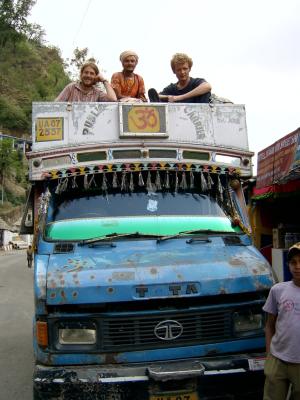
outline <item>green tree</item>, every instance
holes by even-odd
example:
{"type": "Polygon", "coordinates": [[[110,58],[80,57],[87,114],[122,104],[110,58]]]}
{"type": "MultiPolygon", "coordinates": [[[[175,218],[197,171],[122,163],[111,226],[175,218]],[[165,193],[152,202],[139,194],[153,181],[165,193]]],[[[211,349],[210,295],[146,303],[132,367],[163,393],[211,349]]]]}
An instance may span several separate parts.
{"type": "Polygon", "coordinates": [[[7,43],[9,41],[14,44],[18,41],[22,39],[22,37],[33,30],[37,30],[37,27],[34,28],[31,24],[27,22],[27,18],[32,8],[36,2],[36,0],[0,0],[0,46],[4,47],[7,43]]]}
{"type": "Polygon", "coordinates": [[[0,172],[1,194],[1,202],[3,205],[4,195],[4,189],[5,179],[12,176],[14,170],[15,158],[13,152],[13,141],[9,139],[2,139],[0,142],[0,172]]]}
{"type": "Polygon", "coordinates": [[[92,56],[88,56],[89,49],[87,47],[80,49],[76,47],[73,52],[74,56],[69,62],[70,63],[66,65],[69,69],[69,73],[70,77],[74,80],[78,78],[80,68],[84,63],[89,61],[97,64],[99,62],[92,56]]]}

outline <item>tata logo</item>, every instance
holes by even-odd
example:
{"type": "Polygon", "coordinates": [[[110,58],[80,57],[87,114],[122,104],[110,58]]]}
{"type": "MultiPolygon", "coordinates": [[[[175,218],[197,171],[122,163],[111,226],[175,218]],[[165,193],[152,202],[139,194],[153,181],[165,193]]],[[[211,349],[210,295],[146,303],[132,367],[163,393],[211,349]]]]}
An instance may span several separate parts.
{"type": "Polygon", "coordinates": [[[178,322],[174,320],[166,320],[159,323],[155,326],[154,331],[155,336],[159,339],[168,341],[170,340],[174,340],[180,336],[183,332],[183,326],[178,322]]]}

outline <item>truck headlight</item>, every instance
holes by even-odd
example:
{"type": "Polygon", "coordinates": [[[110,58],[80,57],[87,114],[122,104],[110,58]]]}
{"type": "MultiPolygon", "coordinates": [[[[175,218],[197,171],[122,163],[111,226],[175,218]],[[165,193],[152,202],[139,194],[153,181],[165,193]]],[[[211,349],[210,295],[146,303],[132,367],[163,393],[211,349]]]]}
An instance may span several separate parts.
{"type": "Polygon", "coordinates": [[[256,334],[264,328],[264,317],[262,313],[258,311],[246,310],[233,313],[233,322],[234,332],[239,336],[243,336],[252,335],[256,334]]]}
{"type": "Polygon", "coordinates": [[[96,329],[91,329],[83,328],[79,329],[67,328],[62,328],[60,329],[59,330],[59,343],[63,345],[91,345],[96,343],[96,329]]]}

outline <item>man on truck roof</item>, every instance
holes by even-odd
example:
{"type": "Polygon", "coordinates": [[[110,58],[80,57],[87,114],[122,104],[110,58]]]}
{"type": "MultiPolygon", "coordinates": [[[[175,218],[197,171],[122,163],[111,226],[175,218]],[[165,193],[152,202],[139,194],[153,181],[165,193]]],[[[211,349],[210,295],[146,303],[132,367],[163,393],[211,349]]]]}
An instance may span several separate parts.
{"type": "Polygon", "coordinates": [[[158,94],[154,88],[149,89],[148,93],[150,101],[155,102],[168,102],[191,103],[207,103],[210,101],[211,91],[211,85],[202,78],[193,78],[189,76],[193,63],[192,59],[187,55],[183,53],[176,53],[171,60],[171,67],[178,80],[178,83],[173,83],[164,88],[163,91],[158,94]]]}
{"type": "Polygon", "coordinates": [[[115,91],[117,97],[119,101],[126,102],[128,101],[133,102],[147,102],[147,99],[145,95],[145,87],[143,78],[139,75],[134,73],[139,57],[134,51],[128,50],[121,53],[120,58],[123,68],[122,72],[117,72],[113,74],[111,80],[112,86],[115,91]]]}
{"type": "Polygon", "coordinates": [[[92,62],[87,62],[83,64],[80,70],[80,81],[68,84],[58,96],[55,101],[60,102],[106,102],[117,101],[117,98],[113,89],[108,80],[106,80],[99,70],[96,64],[92,62]],[[106,93],[102,90],[96,87],[95,86],[97,82],[102,82],[105,88],[106,93]]]}

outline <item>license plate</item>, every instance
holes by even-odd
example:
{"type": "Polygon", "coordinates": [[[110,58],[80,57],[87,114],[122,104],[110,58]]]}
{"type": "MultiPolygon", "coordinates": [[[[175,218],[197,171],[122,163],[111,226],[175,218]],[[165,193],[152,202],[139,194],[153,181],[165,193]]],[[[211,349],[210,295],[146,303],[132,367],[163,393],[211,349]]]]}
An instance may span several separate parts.
{"type": "Polygon", "coordinates": [[[150,400],[200,400],[197,393],[195,392],[192,392],[188,393],[171,393],[169,394],[165,393],[152,395],[150,396],[150,400]]]}
{"type": "Polygon", "coordinates": [[[36,142],[53,141],[59,141],[63,140],[63,122],[64,122],[63,118],[59,117],[55,118],[37,118],[36,121],[36,142]]]}
{"type": "Polygon", "coordinates": [[[256,371],[263,370],[264,368],[265,358],[257,358],[253,359],[248,359],[249,369],[252,371],[256,371]]]}

